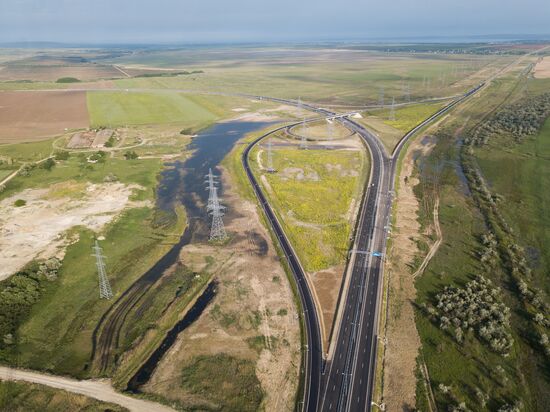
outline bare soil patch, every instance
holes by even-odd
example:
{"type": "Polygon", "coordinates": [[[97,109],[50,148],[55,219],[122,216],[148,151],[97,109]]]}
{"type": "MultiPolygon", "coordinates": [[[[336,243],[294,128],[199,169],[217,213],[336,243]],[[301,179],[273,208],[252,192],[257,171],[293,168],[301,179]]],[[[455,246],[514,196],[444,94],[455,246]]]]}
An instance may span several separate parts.
{"type": "Polygon", "coordinates": [[[336,312],[336,308],[338,297],[342,284],[345,265],[338,265],[309,275],[312,280],[321,308],[321,314],[323,318],[324,325],[326,325],[325,332],[323,338],[324,342],[323,344],[325,348],[328,348],[330,334],[336,312]]]}
{"type": "Polygon", "coordinates": [[[413,303],[416,297],[416,291],[410,267],[418,251],[415,241],[421,234],[421,229],[417,217],[419,209],[419,203],[412,189],[420,182],[413,175],[416,154],[420,151],[425,156],[434,146],[433,142],[423,146],[421,138],[417,138],[410,146],[404,158],[401,173],[399,177],[399,188],[396,201],[397,207],[391,254],[386,267],[386,272],[389,277],[389,295],[387,325],[386,335],[387,339],[385,355],[383,398],[388,410],[393,411],[407,410],[414,407],[415,402],[416,379],[415,375],[416,359],[421,344],[415,322],[413,303]]]}
{"type": "Polygon", "coordinates": [[[83,187],[76,183],[70,188],[70,182],[65,182],[59,185],[54,185],[47,189],[28,189],[0,201],[0,280],[7,278],[35,258],[63,257],[67,244],[71,241],[63,235],[70,228],[79,225],[98,231],[111,221],[125,208],[131,205],[138,206],[136,202],[128,201],[132,191],[141,187],[136,185],[128,186],[121,183],[89,184],[83,187]],[[14,204],[17,199],[25,200],[26,204],[17,208],[14,204]],[[65,194],[59,197],[59,193],[65,194]]]}
{"type": "Polygon", "coordinates": [[[181,387],[182,367],[195,357],[201,355],[212,355],[224,353],[239,358],[249,359],[256,362],[256,373],[265,394],[261,409],[271,411],[289,411],[294,409],[294,399],[297,387],[300,356],[299,325],[295,315],[296,309],[290,287],[268,233],[260,223],[256,205],[237,197],[224,170],[224,201],[228,208],[229,214],[226,219],[226,228],[232,239],[226,246],[215,246],[208,243],[194,243],[183,247],[179,260],[194,271],[206,271],[213,274],[219,281],[216,296],[197,321],[181,334],[174,345],[161,361],[149,382],[143,389],[189,405],[206,404],[209,398],[187,392],[181,387]]]}
{"type": "Polygon", "coordinates": [[[31,92],[0,92],[0,143],[12,143],[37,140],[63,133],[67,129],[87,128],[89,123],[85,92],[75,91],[33,91],[31,92]]]}
{"type": "Polygon", "coordinates": [[[536,78],[543,79],[550,78],[550,57],[546,57],[542,58],[536,65],[534,69],[534,77],[536,78]]]}

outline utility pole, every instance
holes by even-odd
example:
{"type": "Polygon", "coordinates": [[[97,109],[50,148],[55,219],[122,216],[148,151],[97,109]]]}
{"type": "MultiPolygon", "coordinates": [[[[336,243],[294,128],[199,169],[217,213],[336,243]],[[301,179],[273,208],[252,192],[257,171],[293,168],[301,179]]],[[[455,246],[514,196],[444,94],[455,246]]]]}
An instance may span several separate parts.
{"type": "Polygon", "coordinates": [[[112,290],[107,277],[105,268],[104,257],[102,253],[102,249],[99,245],[97,238],[95,244],[92,248],[94,252],[93,256],[95,256],[99,279],[100,299],[111,299],[113,296],[112,290]]]}
{"type": "Polygon", "coordinates": [[[383,107],[384,105],[384,87],[381,87],[379,91],[379,106],[383,107]]]}
{"type": "Polygon", "coordinates": [[[267,172],[272,173],[276,172],[275,171],[273,164],[272,142],[271,138],[269,138],[267,146],[267,172]]]}

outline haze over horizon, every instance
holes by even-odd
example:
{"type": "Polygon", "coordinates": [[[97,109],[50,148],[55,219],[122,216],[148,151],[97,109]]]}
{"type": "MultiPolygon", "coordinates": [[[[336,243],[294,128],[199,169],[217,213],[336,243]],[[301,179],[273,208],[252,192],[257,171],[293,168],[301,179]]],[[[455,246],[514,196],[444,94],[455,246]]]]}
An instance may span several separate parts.
{"type": "Polygon", "coordinates": [[[465,0],[449,4],[434,0],[420,0],[413,3],[408,0],[393,0],[391,9],[386,2],[361,2],[357,0],[340,0],[338,4],[324,0],[297,2],[286,0],[268,3],[245,0],[226,2],[218,0],[206,0],[199,3],[184,4],[176,0],[158,0],[154,2],[142,0],[119,0],[114,4],[108,0],[85,1],[53,0],[46,2],[38,0],[9,0],[0,3],[0,38],[3,43],[14,42],[107,43],[119,44],[124,43],[260,42],[297,41],[409,39],[439,39],[487,37],[505,35],[521,38],[549,37],[550,2],[546,0],[504,1],[486,0],[481,4],[475,0],[465,0]]]}

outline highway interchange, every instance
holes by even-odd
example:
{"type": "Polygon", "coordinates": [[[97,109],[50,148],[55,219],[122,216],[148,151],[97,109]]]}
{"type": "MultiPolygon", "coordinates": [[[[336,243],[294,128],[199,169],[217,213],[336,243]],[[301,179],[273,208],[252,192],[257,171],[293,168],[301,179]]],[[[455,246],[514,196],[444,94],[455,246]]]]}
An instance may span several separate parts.
{"type": "MultiPolygon", "coordinates": [[[[338,116],[337,120],[346,127],[358,134],[371,154],[371,173],[365,188],[357,221],[350,253],[349,285],[339,303],[340,321],[334,328],[332,347],[328,357],[324,360],[318,312],[306,275],[292,247],[250,168],[248,161],[250,150],[264,138],[289,126],[282,126],[261,136],[249,144],[243,152],[242,163],[250,182],[283,252],[296,282],[302,306],[305,329],[306,344],[303,368],[304,373],[302,411],[371,411],[378,338],[378,321],[385,252],[390,220],[397,161],[402,150],[411,136],[428,124],[443,115],[482,87],[482,83],[456,99],[422,122],[402,138],[390,156],[378,138],[364,127],[350,119],[348,115],[339,115],[333,112],[302,103],[301,107],[319,114],[326,119],[338,116]]],[[[298,101],[254,96],[258,98],[298,106],[298,101]]]]}

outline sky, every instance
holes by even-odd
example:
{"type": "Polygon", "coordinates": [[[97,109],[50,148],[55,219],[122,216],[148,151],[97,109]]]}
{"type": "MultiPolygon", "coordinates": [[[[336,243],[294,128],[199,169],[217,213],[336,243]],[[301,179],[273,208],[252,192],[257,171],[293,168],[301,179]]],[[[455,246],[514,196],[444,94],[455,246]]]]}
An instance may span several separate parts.
{"type": "Polygon", "coordinates": [[[550,38],[550,0],[275,0],[22,0],[0,0],[0,42],[34,42],[38,41],[99,44],[112,43],[203,43],[352,40],[363,41],[397,38],[402,39],[459,38],[508,34],[517,35],[540,35],[550,38]]]}

